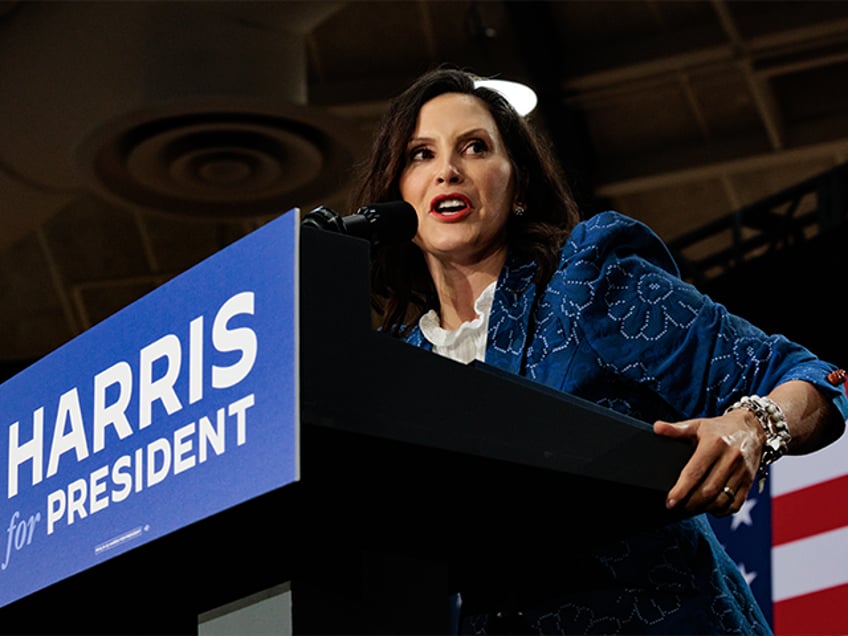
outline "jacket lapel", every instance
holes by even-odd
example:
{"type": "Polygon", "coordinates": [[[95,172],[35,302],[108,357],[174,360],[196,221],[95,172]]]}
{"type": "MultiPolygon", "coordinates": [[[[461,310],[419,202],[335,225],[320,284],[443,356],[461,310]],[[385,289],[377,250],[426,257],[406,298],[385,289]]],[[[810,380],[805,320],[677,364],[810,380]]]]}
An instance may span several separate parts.
{"type": "Polygon", "coordinates": [[[486,357],[486,363],[516,374],[521,374],[524,361],[535,294],[535,285],[532,280],[536,270],[535,263],[531,261],[523,261],[510,257],[502,270],[496,289],[488,327],[486,357]]]}

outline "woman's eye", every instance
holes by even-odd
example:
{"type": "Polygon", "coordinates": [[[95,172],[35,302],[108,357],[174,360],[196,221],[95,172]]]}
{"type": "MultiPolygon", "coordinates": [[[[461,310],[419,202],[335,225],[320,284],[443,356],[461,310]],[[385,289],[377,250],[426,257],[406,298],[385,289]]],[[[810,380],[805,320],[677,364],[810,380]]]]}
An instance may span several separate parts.
{"type": "Polygon", "coordinates": [[[487,144],[482,140],[476,139],[470,141],[466,146],[466,151],[472,154],[480,154],[485,152],[488,148],[487,144]]]}
{"type": "Polygon", "coordinates": [[[409,161],[421,161],[432,157],[432,153],[428,148],[424,147],[418,147],[420,148],[415,148],[410,151],[408,158],[409,161]]]}

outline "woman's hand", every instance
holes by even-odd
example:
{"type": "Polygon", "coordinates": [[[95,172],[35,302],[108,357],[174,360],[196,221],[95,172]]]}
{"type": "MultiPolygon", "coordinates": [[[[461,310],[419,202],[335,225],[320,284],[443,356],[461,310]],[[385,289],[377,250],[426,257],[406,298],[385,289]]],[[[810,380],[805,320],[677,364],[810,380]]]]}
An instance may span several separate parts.
{"type": "Polygon", "coordinates": [[[657,420],[654,425],[654,432],[667,437],[690,440],[696,447],[692,456],[682,470],[675,484],[668,493],[666,504],[668,508],[681,508],[693,514],[709,512],[717,516],[732,514],[740,510],[757,475],[765,439],[765,432],[754,414],[746,409],[736,409],[718,417],[693,419],[674,423],[657,420]]]}
{"type": "MultiPolygon", "coordinates": [[[[674,423],[657,420],[654,425],[654,433],[677,439],[689,439],[696,449],[668,494],[666,504],[668,508],[681,508],[691,513],[710,512],[718,516],[735,513],[741,508],[757,475],[767,434],[755,415],[747,408],[736,408],[718,417],[693,419],[674,423]]],[[[812,384],[799,380],[791,380],[776,387],[767,397],[779,405],[789,425],[791,436],[789,454],[805,454],[822,448],[840,437],[844,431],[845,421],[835,405],[812,384]]]]}

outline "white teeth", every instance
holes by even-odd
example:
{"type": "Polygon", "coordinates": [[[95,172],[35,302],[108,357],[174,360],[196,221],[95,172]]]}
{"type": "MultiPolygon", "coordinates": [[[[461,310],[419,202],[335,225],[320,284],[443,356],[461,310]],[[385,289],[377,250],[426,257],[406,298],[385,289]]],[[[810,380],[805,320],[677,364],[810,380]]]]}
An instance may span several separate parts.
{"type": "Polygon", "coordinates": [[[436,211],[449,213],[458,211],[465,208],[466,206],[465,202],[459,199],[446,199],[439,202],[436,207],[436,211]]]}

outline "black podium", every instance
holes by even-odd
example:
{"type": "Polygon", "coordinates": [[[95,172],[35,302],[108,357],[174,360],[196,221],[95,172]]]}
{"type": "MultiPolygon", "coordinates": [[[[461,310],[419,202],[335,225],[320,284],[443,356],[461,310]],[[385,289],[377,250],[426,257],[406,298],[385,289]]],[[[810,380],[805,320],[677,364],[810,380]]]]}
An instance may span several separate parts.
{"type": "Polygon", "coordinates": [[[674,519],[663,507],[664,496],[691,452],[688,445],[655,436],[647,425],[484,365],[462,365],[372,331],[368,292],[369,243],[360,239],[304,228],[301,237],[301,479],[114,558],[0,609],[3,634],[196,634],[199,614],[284,583],[291,583],[292,617],[295,634],[447,634],[449,595],[460,590],[467,608],[499,606],[508,590],[547,584],[541,571],[555,553],[567,568],[593,544],[674,519]]]}

